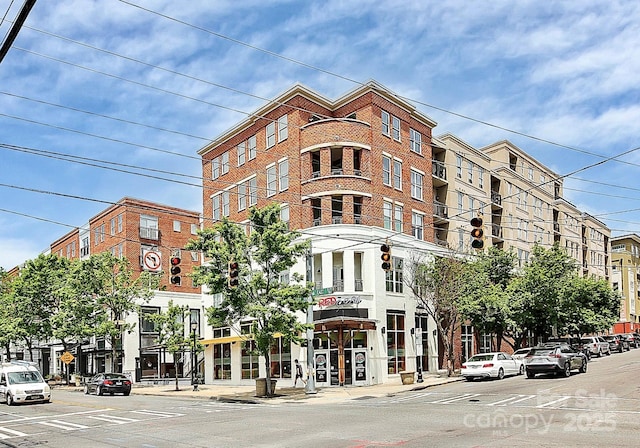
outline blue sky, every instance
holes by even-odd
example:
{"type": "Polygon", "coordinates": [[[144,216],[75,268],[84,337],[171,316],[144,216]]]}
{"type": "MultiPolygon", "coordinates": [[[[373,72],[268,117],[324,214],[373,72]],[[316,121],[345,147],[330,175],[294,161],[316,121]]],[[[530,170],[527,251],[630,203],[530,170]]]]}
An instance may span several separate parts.
{"type": "MultiPolygon", "coordinates": [[[[49,244],[126,195],[199,211],[202,207],[197,150],[297,81],[330,98],[336,98],[372,78],[409,100],[438,123],[433,135],[451,132],[477,148],[506,138],[561,175],[640,146],[637,127],[640,120],[640,3],[625,1],[410,1],[262,1],[69,0],[37,2],[13,46],[0,65],[0,266],[9,269],[47,249],[49,244]],[[138,175],[95,167],[106,162],[123,164],[115,168],[142,174],[138,175]],[[61,154],[84,158],[80,164],[60,159],[61,154]],[[49,157],[31,154],[31,150],[46,151],[49,157]]],[[[640,220],[639,150],[566,179],[564,196],[576,206],[605,222],[615,235],[638,232],[640,220]]],[[[0,35],[3,39],[23,2],[0,0],[0,35]]]]}

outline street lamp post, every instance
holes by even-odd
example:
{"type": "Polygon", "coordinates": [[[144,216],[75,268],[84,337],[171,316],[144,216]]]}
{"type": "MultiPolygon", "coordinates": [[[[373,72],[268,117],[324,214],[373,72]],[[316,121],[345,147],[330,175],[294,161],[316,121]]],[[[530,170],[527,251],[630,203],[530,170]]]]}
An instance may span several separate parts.
{"type": "Polygon", "coordinates": [[[198,328],[198,322],[191,322],[192,341],[193,343],[191,355],[191,382],[194,391],[198,391],[198,385],[195,374],[197,361],[197,357],[196,346],[197,342],[196,337],[196,332],[198,328]]]}

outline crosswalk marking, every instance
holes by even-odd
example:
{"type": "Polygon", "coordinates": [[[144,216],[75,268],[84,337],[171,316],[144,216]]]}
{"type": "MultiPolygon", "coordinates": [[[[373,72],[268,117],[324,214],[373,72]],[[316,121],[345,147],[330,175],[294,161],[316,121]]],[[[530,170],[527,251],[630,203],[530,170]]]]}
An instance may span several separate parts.
{"type": "Polygon", "coordinates": [[[116,416],[112,416],[104,414],[99,415],[89,416],[87,417],[89,418],[104,421],[117,424],[123,424],[127,423],[136,422],[140,420],[129,418],[116,416]]]}
{"type": "Polygon", "coordinates": [[[567,400],[571,398],[570,396],[565,396],[555,400],[536,406],[538,408],[542,408],[550,406],[567,400]]]}
{"type": "Polygon", "coordinates": [[[486,404],[488,406],[506,406],[507,404],[511,405],[536,397],[536,395],[521,395],[517,396],[511,397],[495,402],[486,404]]]}
{"type": "Polygon", "coordinates": [[[14,437],[28,436],[28,434],[18,431],[7,428],[0,427],[0,439],[5,439],[9,438],[14,437]]]}
{"type": "Polygon", "coordinates": [[[481,394],[471,394],[467,393],[460,396],[455,397],[451,398],[451,397],[438,400],[429,402],[429,403],[440,404],[447,404],[467,399],[470,399],[478,396],[481,394]]]}
{"type": "Polygon", "coordinates": [[[184,414],[172,412],[159,411],[149,410],[133,410],[132,413],[155,416],[156,417],[160,417],[167,418],[172,417],[183,416],[184,414]]]}
{"type": "Polygon", "coordinates": [[[67,430],[88,429],[88,426],[57,420],[53,420],[49,421],[36,422],[39,424],[54,427],[61,429],[67,430]]]}

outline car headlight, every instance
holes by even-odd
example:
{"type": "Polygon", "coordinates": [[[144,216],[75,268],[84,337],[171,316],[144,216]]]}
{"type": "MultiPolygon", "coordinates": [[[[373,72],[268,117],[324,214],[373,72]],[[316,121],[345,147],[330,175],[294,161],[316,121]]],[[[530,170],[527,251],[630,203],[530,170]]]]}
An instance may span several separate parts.
{"type": "Polygon", "coordinates": [[[46,395],[46,393],[50,393],[51,391],[51,390],[50,386],[45,384],[44,389],[43,387],[43,391],[46,395]]]}

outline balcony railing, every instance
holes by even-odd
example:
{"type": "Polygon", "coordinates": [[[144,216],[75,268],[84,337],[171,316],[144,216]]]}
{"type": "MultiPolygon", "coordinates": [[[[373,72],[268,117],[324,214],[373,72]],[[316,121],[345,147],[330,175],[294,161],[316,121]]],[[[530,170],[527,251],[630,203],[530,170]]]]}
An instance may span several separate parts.
{"type": "Polygon", "coordinates": [[[320,226],[321,224],[321,218],[314,218],[313,222],[313,226],[320,226]]]}
{"type": "Polygon", "coordinates": [[[341,280],[334,280],[333,285],[333,291],[336,292],[340,292],[344,291],[344,282],[341,280]]]}
{"type": "Polygon", "coordinates": [[[331,173],[331,175],[342,175],[343,173],[343,169],[341,168],[332,168],[331,173]]]}
{"type": "Polygon", "coordinates": [[[342,216],[332,216],[332,224],[342,224],[343,220],[342,221],[342,216]]]}
{"type": "Polygon", "coordinates": [[[434,201],[434,215],[441,218],[448,218],[448,210],[446,204],[436,201],[434,201]]]}
{"type": "Polygon", "coordinates": [[[502,237],[502,227],[498,224],[492,224],[491,231],[493,237],[503,238],[502,237]]]}
{"type": "Polygon", "coordinates": [[[501,206],[501,195],[496,191],[491,190],[491,202],[494,204],[501,206]]]}
{"type": "Polygon", "coordinates": [[[152,240],[158,240],[159,236],[159,231],[157,228],[141,227],[140,228],[140,238],[152,240]]]}
{"type": "Polygon", "coordinates": [[[435,160],[432,160],[432,173],[434,176],[443,180],[446,180],[446,168],[443,162],[435,160]]]}
{"type": "Polygon", "coordinates": [[[355,279],[354,282],[354,290],[357,291],[363,291],[363,280],[361,279],[355,279]]]}
{"type": "Polygon", "coordinates": [[[312,178],[319,178],[321,174],[320,171],[313,171],[312,174],[312,178]]]}
{"type": "Polygon", "coordinates": [[[354,224],[362,224],[362,216],[360,215],[354,215],[354,224]]]}

